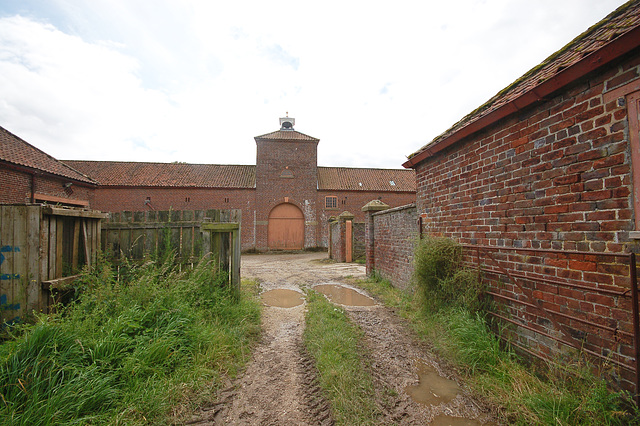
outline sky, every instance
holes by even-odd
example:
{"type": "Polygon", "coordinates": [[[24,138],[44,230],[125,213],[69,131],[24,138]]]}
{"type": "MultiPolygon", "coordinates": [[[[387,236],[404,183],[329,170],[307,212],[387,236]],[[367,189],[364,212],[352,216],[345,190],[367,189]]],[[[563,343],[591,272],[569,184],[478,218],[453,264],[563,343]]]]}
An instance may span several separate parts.
{"type": "Polygon", "coordinates": [[[118,0],[0,0],[0,125],[56,159],[207,163],[212,164],[255,164],[256,149],[254,137],[279,130],[279,117],[295,117],[295,130],[319,139],[318,164],[322,166],[400,168],[407,157],[625,2],[621,0],[365,0],[318,1],[118,0]]]}

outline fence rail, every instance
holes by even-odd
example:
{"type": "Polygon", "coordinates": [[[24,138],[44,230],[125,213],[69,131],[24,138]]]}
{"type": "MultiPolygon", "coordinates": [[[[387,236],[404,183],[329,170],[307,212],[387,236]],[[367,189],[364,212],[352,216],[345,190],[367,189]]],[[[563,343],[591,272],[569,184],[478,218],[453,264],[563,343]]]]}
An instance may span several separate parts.
{"type": "Polygon", "coordinates": [[[222,270],[228,271],[231,285],[238,288],[240,284],[240,233],[241,209],[225,210],[143,211],[110,213],[108,219],[102,226],[103,250],[111,253],[115,259],[122,257],[134,260],[141,260],[150,255],[172,249],[176,254],[178,261],[183,264],[192,264],[204,255],[210,253],[222,270]]]}

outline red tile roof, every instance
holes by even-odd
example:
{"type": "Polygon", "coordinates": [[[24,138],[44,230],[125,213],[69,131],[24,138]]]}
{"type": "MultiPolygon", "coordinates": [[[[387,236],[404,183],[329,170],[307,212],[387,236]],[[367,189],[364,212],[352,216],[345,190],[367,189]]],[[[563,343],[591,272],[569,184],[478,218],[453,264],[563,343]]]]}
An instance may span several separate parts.
{"type": "MultiPolygon", "coordinates": [[[[99,185],[108,186],[184,187],[213,188],[255,188],[255,165],[224,165],[169,163],[154,163],[66,160],[65,162],[96,180],[99,185]]],[[[318,167],[318,190],[392,191],[416,191],[415,174],[413,170],[324,167],[318,167]]]]}
{"type": "Polygon", "coordinates": [[[351,168],[333,167],[318,167],[318,190],[334,190],[338,191],[343,190],[368,191],[409,191],[416,192],[416,187],[415,174],[413,170],[383,169],[351,168]]]}
{"type": "Polygon", "coordinates": [[[96,184],[93,180],[69,166],[59,161],[28,143],[0,126],[0,160],[5,162],[35,170],[44,172],[67,179],[87,183],[96,184]]]}
{"type": "Polygon", "coordinates": [[[590,28],[509,86],[501,91],[480,107],[463,118],[442,134],[410,156],[404,167],[410,167],[438,150],[437,145],[444,147],[489,125],[495,123],[498,119],[543,99],[550,94],[560,89],[586,73],[579,70],[578,66],[588,71],[605,64],[605,60],[610,61],[630,50],[638,47],[638,30],[640,26],[640,3],[636,0],[627,3],[590,28]],[[498,118],[492,119],[491,114],[498,118]]]}
{"type": "Polygon", "coordinates": [[[310,141],[319,141],[319,139],[309,136],[294,130],[278,130],[278,131],[255,137],[256,140],[266,139],[267,140],[287,140],[310,141]]]}
{"type": "Polygon", "coordinates": [[[247,165],[224,165],[169,163],[121,162],[99,161],[77,161],[65,160],[64,162],[92,177],[101,185],[108,186],[179,187],[218,188],[255,188],[255,166],[247,165]]]}

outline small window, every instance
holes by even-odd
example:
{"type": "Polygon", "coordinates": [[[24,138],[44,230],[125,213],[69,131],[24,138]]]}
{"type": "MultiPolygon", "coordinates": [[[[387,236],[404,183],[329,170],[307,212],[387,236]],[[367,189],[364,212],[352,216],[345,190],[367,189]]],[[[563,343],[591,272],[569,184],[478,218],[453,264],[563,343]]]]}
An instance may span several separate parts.
{"type": "Polygon", "coordinates": [[[283,169],[280,175],[281,178],[294,178],[293,172],[286,167],[287,168],[283,169]]]}
{"type": "Polygon", "coordinates": [[[389,181],[389,182],[391,186],[396,186],[396,183],[392,180],[389,181]]]}
{"type": "Polygon", "coordinates": [[[227,197],[225,197],[224,200],[225,203],[229,203],[229,198],[227,197]]]}
{"type": "Polygon", "coordinates": [[[325,208],[329,209],[333,209],[337,208],[337,196],[326,196],[325,199],[325,208]]]}

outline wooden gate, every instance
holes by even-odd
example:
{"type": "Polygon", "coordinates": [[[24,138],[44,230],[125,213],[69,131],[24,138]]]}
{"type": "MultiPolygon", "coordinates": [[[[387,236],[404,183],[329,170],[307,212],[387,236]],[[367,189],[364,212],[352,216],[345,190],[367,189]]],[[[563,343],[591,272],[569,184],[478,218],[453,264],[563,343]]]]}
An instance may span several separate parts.
{"type": "Polygon", "coordinates": [[[283,203],[273,208],[269,216],[268,229],[268,249],[293,250],[303,249],[304,245],[304,217],[302,211],[294,205],[289,203],[283,203]]]}

